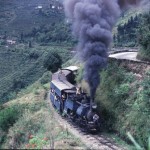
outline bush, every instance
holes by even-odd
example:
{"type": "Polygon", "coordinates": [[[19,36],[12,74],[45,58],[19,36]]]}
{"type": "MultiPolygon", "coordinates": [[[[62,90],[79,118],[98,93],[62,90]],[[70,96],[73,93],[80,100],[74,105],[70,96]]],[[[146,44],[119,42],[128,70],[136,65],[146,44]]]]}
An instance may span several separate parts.
{"type": "Polygon", "coordinates": [[[57,68],[61,68],[62,62],[62,60],[60,56],[57,52],[53,51],[49,52],[44,61],[44,62],[43,66],[48,70],[52,72],[55,72],[59,69],[57,68]]]}
{"type": "Polygon", "coordinates": [[[49,139],[45,137],[46,138],[42,137],[34,136],[30,138],[29,142],[30,143],[26,145],[26,148],[31,148],[42,149],[44,146],[49,144],[49,140],[48,142],[49,139]]]}
{"type": "Polygon", "coordinates": [[[0,111],[0,127],[3,131],[7,131],[17,120],[21,114],[17,107],[15,106],[11,106],[13,107],[9,107],[4,109],[0,111]]]}
{"type": "Polygon", "coordinates": [[[43,114],[37,113],[36,115],[34,112],[34,114],[29,111],[26,111],[20,119],[16,122],[14,126],[9,129],[9,134],[8,132],[7,140],[4,147],[8,149],[12,148],[11,147],[15,148],[19,147],[20,149],[20,146],[27,142],[28,142],[28,137],[30,134],[34,134],[34,133],[38,132],[39,129],[42,128],[42,121],[43,123],[45,118],[44,118],[43,114]],[[13,140],[11,143],[10,141],[13,139],[13,140]]]}
{"type": "Polygon", "coordinates": [[[130,89],[129,84],[125,83],[123,85],[122,83],[119,87],[115,88],[114,93],[115,97],[121,100],[127,99],[125,98],[129,96],[129,91],[130,89]]]}
{"type": "Polygon", "coordinates": [[[150,39],[150,10],[149,12],[143,15],[143,18],[141,23],[140,26],[138,33],[138,41],[141,47],[140,52],[138,56],[140,58],[143,60],[145,60],[150,61],[150,41],[149,43],[150,39]]]}
{"type": "Polygon", "coordinates": [[[24,111],[17,111],[18,115],[17,114],[13,114],[13,116],[17,116],[17,118],[9,127],[8,125],[9,133],[8,131],[6,142],[2,145],[6,148],[9,149],[13,147],[14,148],[21,148],[21,147],[24,143],[28,142],[28,136],[31,134],[37,133],[42,127],[43,129],[43,124],[46,118],[45,117],[46,113],[48,116],[48,113],[50,112],[46,111],[46,103],[43,101],[36,101],[36,102],[29,104],[31,103],[25,103],[18,106],[15,106],[16,110],[20,109],[24,111]],[[22,113],[23,112],[23,115],[22,113]]]}

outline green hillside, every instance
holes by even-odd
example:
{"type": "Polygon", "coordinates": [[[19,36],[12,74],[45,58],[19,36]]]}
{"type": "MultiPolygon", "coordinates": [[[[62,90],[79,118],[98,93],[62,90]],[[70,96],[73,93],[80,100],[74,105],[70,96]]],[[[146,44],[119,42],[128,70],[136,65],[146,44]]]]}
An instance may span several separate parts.
{"type": "Polygon", "coordinates": [[[141,23],[143,20],[143,14],[148,13],[150,10],[150,2],[146,1],[148,2],[140,6],[131,8],[122,12],[122,13],[115,26],[113,30],[113,46],[116,47],[138,47],[139,45],[139,28],[142,26],[141,23]]]}
{"type": "Polygon", "coordinates": [[[1,0],[0,3],[0,103],[2,103],[16,97],[19,90],[33,83],[37,80],[43,75],[46,70],[43,66],[44,61],[47,59],[47,55],[53,51],[59,54],[62,60],[62,63],[66,62],[70,57],[69,49],[73,42],[70,31],[68,27],[65,23],[63,8],[61,2],[53,0],[48,1],[46,0],[9,0],[5,1],[1,0]]]}
{"type": "Polygon", "coordinates": [[[0,33],[2,33],[6,32],[14,35],[15,37],[16,35],[17,34],[23,32],[29,32],[33,27],[38,26],[44,25],[46,22],[46,24],[50,24],[54,22],[58,22],[64,19],[64,14],[62,8],[60,11],[57,7],[57,6],[61,6],[62,7],[61,3],[58,2],[60,1],[49,0],[51,1],[43,0],[9,0],[5,1],[3,0],[1,1],[0,2],[0,33]],[[55,5],[55,7],[53,10],[52,6],[55,5]]]}
{"type": "Polygon", "coordinates": [[[54,117],[52,112],[49,107],[49,101],[46,100],[47,96],[47,92],[49,89],[49,83],[45,84],[41,84],[40,81],[43,80],[44,75],[39,81],[35,82],[34,84],[23,90],[19,93],[17,98],[0,106],[0,149],[55,149],[59,149],[60,147],[63,149],[86,149],[85,145],[78,139],[68,131],[68,129],[58,123],[58,120],[54,117]]]}
{"type": "MultiPolygon", "coordinates": [[[[58,66],[48,58],[52,58],[53,54],[57,53],[62,62],[62,64],[67,66],[72,65],[79,64],[76,57],[71,59],[72,55],[71,50],[74,45],[77,41],[72,38],[71,33],[70,25],[66,24],[63,10],[61,0],[0,0],[0,148],[20,148],[31,148],[44,149],[51,142],[51,138],[53,133],[52,128],[57,127],[57,122],[54,126],[51,121],[47,128],[48,120],[52,120],[52,115],[45,102],[46,92],[49,88],[48,84],[50,83],[51,70],[47,73],[47,68],[52,68],[48,66],[44,68],[44,64],[53,66],[56,70],[58,66]],[[46,142],[42,143],[46,135],[49,143],[46,142]],[[53,63],[51,64],[45,62],[45,61],[53,63]],[[33,135],[31,139],[29,135],[33,135]]],[[[102,115],[104,119],[104,131],[109,132],[114,132],[122,138],[128,141],[126,133],[129,132],[133,135],[141,146],[147,148],[147,141],[149,134],[149,120],[150,120],[149,116],[150,76],[149,68],[136,66],[128,64],[109,62],[108,68],[102,72],[101,77],[102,81],[97,90],[96,101],[98,105],[99,111],[102,115]]],[[[141,46],[143,50],[139,56],[139,58],[147,56],[149,61],[149,50],[150,46],[149,39],[149,22],[150,13],[144,17],[143,12],[149,9],[149,5],[146,4],[139,9],[134,9],[124,12],[114,28],[114,41],[113,46],[116,47],[124,46],[133,47],[141,46]],[[141,35],[139,39],[141,38],[140,43],[137,39],[137,32],[141,35]]],[[[59,126],[57,131],[54,135],[56,139],[56,148],[72,149],[74,144],[78,149],[80,145],[78,140],[77,140],[67,131],[59,126]],[[71,141],[66,141],[70,144],[60,144],[62,139],[71,139],[71,141]]],[[[82,73],[83,73],[81,69],[77,80],[83,82],[83,87],[87,89],[85,82],[81,81],[82,73]]],[[[58,58],[55,56],[54,60],[58,58]]]]}
{"type": "MultiPolygon", "coordinates": [[[[108,67],[101,72],[101,83],[97,89],[95,100],[98,106],[98,111],[101,117],[103,123],[103,127],[102,131],[111,134],[111,133],[115,134],[126,141],[130,144],[132,144],[127,134],[128,132],[134,137],[141,147],[141,150],[148,150],[148,139],[150,136],[150,109],[149,105],[150,95],[150,70],[149,65],[143,64],[137,64],[130,62],[124,62],[112,60],[109,60],[108,67]]],[[[77,81],[85,91],[89,92],[89,88],[85,80],[82,78],[83,74],[83,64],[78,73],[77,81]]],[[[131,150],[136,150],[136,148],[131,148],[131,150]]],[[[72,60],[73,64],[76,61],[72,60]]]]}
{"type": "Polygon", "coordinates": [[[67,48],[54,47],[52,46],[42,47],[39,46],[36,48],[37,47],[25,49],[16,49],[18,48],[10,49],[4,48],[4,47],[0,49],[0,65],[1,63],[0,70],[0,75],[1,73],[0,82],[0,96],[1,102],[14,98],[19,90],[33,83],[37,80],[43,75],[46,70],[47,69],[43,67],[43,64],[45,60],[47,55],[52,51],[56,51],[61,57],[63,61],[64,62],[69,59],[70,55],[68,52],[67,48]]]}

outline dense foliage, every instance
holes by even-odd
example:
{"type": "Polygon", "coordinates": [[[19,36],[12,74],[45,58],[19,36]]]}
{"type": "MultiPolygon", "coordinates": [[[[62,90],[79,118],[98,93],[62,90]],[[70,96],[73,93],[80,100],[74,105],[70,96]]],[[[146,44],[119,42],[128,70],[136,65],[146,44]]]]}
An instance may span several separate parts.
{"type": "MultiPolygon", "coordinates": [[[[0,24],[2,28],[0,30],[0,85],[0,103],[3,103],[7,101],[16,97],[18,92],[23,88],[33,83],[37,80],[45,73],[47,69],[51,71],[55,71],[60,68],[62,63],[66,62],[70,57],[69,46],[73,44],[74,42],[73,38],[71,37],[70,28],[65,22],[63,8],[61,2],[52,0],[50,1],[44,1],[40,0],[36,1],[30,1],[28,0],[24,1],[11,0],[13,1],[0,2],[0,24]],[[41,8],[37,8],[37,3],[41,5],[38,5],[43,7],[41,8]],[[55,54],[52,54],[51,51],[55,51],[55,54]],[[7,21],[7,27],[5,24],[7,21]]],[[[44,80],[41,82],[45,82],[44,80]]]]}
{"type": "Polygon", "coordinates": [[[17,120],[20,116],[21,114],[21,108],[18,110],[16,106],[12,106],[5,109],[2,109],[0,112],[0,128],[4,131],[8,131],[8,130],[17,120]],[[20,109],[20,113],[19,111],[20,109]]]}
{"type": "Polygon", "coordinates": [[[138,45],[137,37],[137,33],[138,27],[140,23],[141,19],[141,15],[137,15],[134,17],[131,16],[128,20],[127,23],[126,23],[122,25],[119,24],[117,28],[117,33],[113,35],[114,46],[122,46],[120,47],[126,46],[133,47],[138,45]]]}
{"type": "Polygon", "coordinates": [[[138,31],[138,41],[141,47],[139,56],[141,59],[150,61],[150,10],[149,12],[144,14],[143,17],[143,18],[138,31]]]}
{"type": "Polygon", "coordinates": [[[105,122],[106,130],[113,131],[117,131],[120,135],[126,139],[127,135],[125,133],[130,132],[137,141],[141,146],[146,148],[147,146],[147,141],[149,136],[150,130],[149,126],[150,122],[150,109],[149,105],[150,91],[150,70],[146,72],[147,73],[143,76],[143,80],[139,80],[139,77],[135,75],[127,70],[122,68],[119,64],[111,62],[108,67],[107,70],[103,71],[101,75],[102,79],[101,84],[97,91],[96,100],[99,106],[99,110],[101,110],[102,115],[104,118],[105,122]]]}
{"type": "Polygon", "coordinates": [[[47,54],[45,61],[44,59],[44,66],[45,68],[53,73],[56,72],[60,67],[61,69],[62,61],[62,60],[60,56],[57,52],[51,51],[53,52],[49,52],[48,56],[47,54]]]}
{"type": "Polygon", "coordinates": [[[113,36],[113,43],[115,47],[140,47],[140,51],[138,55],[138,58],[143,60],[150,61],[150,25],[150,12],[145,12],[144,14],[140,14],[133,16],[135,17],[131,16],[125,23],[121,24],[118,24],[117,29],[113,36]]]}
{"type": "MultiPolygon", "coordinates": [[[[23,44],[21,45],[17,45],[16,47],[8,49],[4,47],[0,47],[0,74],[1,74],[0,81],[0,103],[2,103],[11,99],[15,98],[17,94],[20,89],[24,88],[38,80],[44,73],[46,70],[43,65],[44,65],[44,62],[48,62],[46,63],[52,62],[50,57],[51,51],[55,51],[56,55],[60,56],[59,57],[59,61],[58,61],[61,65],[60,60],[63,60],[62,63],[66,62],[70,57],[70,52],[65,48],[56,47],[44,46],[45,47],[39,46],[35,46],[32,48],[28,48],[23,44]],[[26,47],[21,47],[24,45],[26,47]]],[[[57,63],[57,59],[54,60],[56,61],[52,63],[57,63]]],[[[55,65],[55,70],[57,69],[56,64],[55,65]]]]}

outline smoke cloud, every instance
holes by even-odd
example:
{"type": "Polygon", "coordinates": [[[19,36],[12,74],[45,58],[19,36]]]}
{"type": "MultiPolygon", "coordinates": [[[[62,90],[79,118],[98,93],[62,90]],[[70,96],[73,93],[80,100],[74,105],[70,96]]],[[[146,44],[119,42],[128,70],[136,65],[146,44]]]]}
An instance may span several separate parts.
{"type": "Polygon", "coordinates": [[[121,9],[127,9],[125,8],[131,7],[137,5],[137,6],[142,4],[144,2],[148,2],[148,0],[118,0],[118,3],[121,9]]]}
{"type": "Polygon", "coordinates": [[[126,8],[130,5],[135,5],[140,3],[140,0],[85,0],[65,0],[64,2],[65,12],[67,17],[73,24],[72,29],[73,27],[73,35],[79,40],[77,48],[81,58],[85,63],[84,70],[84,76],[85,80],[89,83],[91,97],[94,99],[94,96],[98,85],[99,85],[100,81],[100,77],[99,72],[107,65],[108,49],[112,40],[112,29],[115,23],[121,12],[121,10],[126,8]]]}

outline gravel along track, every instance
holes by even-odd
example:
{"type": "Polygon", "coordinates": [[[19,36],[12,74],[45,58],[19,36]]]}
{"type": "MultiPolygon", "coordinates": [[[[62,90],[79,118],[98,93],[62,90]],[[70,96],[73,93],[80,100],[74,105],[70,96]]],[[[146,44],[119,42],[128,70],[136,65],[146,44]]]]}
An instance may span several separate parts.
{"type": "Polygon", "coordinates": [[[48,96],[47,100],[51,110],[52,110],[54,116],[53,117],[57,120],[59,124],[65,128],[71,133],[81,140],[83,144],[84,143],[87,147],[88,149],[92,149],[107,150],[128,150],[124,148],[123,148],[118,145],[111,139],[101,134],[100,133],[95,135],[86,133],[87,132],[82,131],[82,129],[76,125],[75,125],[70,121],[68,119],[64,118],[58,114],[54,108],[53,107],[49,99],[49,93],[48,96]]]}

